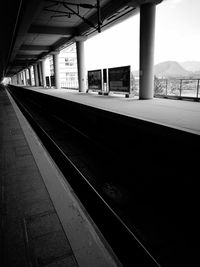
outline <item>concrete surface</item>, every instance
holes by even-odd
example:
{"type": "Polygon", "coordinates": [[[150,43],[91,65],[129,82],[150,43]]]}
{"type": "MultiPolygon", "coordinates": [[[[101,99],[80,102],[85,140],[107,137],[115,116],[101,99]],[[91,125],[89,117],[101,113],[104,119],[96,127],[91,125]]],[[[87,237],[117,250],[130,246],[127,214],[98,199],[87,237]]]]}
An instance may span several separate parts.
{"type": "Polygon", "coordinates": [[[120,263],[115,261],[114,256],[99,236],[98,230],[93,225],[79,201],[55,164],[10,96],[6,91],[0,90],[0,147],[1,201],[1,223],[2,227],[1,236],[1,246],[3,266],[67,266],[71,267],[84,266],[120,266],[120,263]]]}
{"type": "Polygon", "coordinates": [[[149,100],[140,100],[136,97],[132,98],[125,98],[124,95],[111,94],[108,96],[103,96],[96,93],[91,92],[87,93],[82,93],[75,90],[61,89],[46,89],[39,87],[25,87],[25,88],[37,91],[42,93],[51,95],[87,105],[129,116],[157,123],[163,125],[178,129],[185,131],[191,132],[200,135],[200,103],[192,101],[178,100],[156,98],[149,100]]]}

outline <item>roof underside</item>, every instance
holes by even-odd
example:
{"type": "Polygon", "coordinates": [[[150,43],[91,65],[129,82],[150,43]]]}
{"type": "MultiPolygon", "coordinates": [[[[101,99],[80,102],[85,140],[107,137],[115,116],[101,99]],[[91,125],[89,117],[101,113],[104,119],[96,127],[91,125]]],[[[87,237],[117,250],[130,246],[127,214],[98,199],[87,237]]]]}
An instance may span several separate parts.
{"type": "Polygon", "coordinates": [[[160,2],[163,0],[120,0],[116,1],[110,0],[74,0],[64,1],[60,0],[56,1],[52,0],[18,0],[12,1],[4,0],[0,22],[1,37],[0,52],[0,76],[11,76],[31,65],[38,60],[46,56],[53,51],[60,50],[74,42],[74,37],[79,36],[88,36],[103,30],[117,22],[137,13],[139,9],[139,4],[149,2],[160,2]],[[98,9],[98,1],[100,7],[98,9]]]}

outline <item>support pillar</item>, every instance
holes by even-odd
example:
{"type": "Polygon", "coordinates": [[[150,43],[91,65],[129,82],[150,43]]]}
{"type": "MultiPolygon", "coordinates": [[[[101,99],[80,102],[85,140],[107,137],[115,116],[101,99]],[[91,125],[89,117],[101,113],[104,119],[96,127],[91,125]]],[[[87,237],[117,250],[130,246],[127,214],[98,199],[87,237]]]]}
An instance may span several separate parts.
{"type": "Polygon", "coordinates": [[[15,75],[14,78],[14,84],[17,85],[17,75],[15,75]]]}
{"type": "Polygon", "coordinates": [[[19,85],[21,85],[21,73],[18,73],[18,77],[19,85]]]}
{"type": "Polygon", "coordinates": [[[20,85],[24,84],[22,83],[23,77],[22,76],[22,72],[19,73],[20,81],[20,85]]]}
{"type": "Polygon", "coordinates": [[[57,52],[54,52],[52,53],[53,57],[54,75],[55,79],[55,87],[56,89],[60,89],[60,82],[59,67],[59,52],[55,51],[57,52]]]}
{"type": "Polygon", "coordinates": [[[25,85],[27,85],[28,87],[29,83],[28,82],[27,69],[24,70],[25,76],[25,85]]]}
{"type": "Polygon", "coordinates": [[[38,68],[39,82],[39,86],[43,86],[42,74],[41,65],[41,61],[39,61],[38,64],[38,68]]]}
{"type": "Polygon", "coordinates": [[[26,81],[25,74],[25,70],[23,70],[22,73],[23,85],[27,86],[26,85],[26,81]]]}
{"type": "Polygon", "coordinates": [[[76,44],[77,60],[78,75],[79,87],[79,92],[86,92],[86,75],[85,62],[85,58],[84,41],[87,39],[83,37],[75,37],[76,44]]]}
{"type": "Polygon", "coordinates": [[[45,89],[46,85],[46,78],[45,63],[45,59],[42,59],[40,63],[41,63],[41,68],[42,78],[43,86],[45,89]]]}
{"type": "Polygon", "coordinates": [[[18,80],[20,86],[21,84],[21,73],[18,73],[18,80]]]}
{"type": "Polygon", "coordinates": [[[39,85],[38,71],[37,64],[34,64],[33,66],[34,72],[35,86],[38,87],[39,85]]]}
{"type": "Polygon", "coordinates": [[[19,73],[17,73],[17,85],[21,84],[20,83],[19,73]]]}
{"type": "Polygon", "coordinates": [[[29,76],[30,86],[33,86],[32,77],[31,71],[31,67],[28,68],[29,76]]]}
{"type": "Polygon", "coordinates": [[[139,98],[142,99],[152,99],[154,94],[154,50],[155,28],[155,21],[156,9],[156,5],[152,3],[148,3],[140,6],[140,83],[139,98]]]}

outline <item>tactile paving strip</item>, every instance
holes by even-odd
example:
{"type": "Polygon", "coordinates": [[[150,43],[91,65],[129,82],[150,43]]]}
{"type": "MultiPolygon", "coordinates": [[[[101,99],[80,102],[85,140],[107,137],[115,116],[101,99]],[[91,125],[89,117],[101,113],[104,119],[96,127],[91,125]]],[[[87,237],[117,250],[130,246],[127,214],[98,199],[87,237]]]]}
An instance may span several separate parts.
{"type": "Polygon", "coordinates": [[[50,211],[46,212],[24,218],[23,222],[25,238],[26,245],[28,257],[30,262],[33,266],[60,266],[79,267],[74,256],[68,240],[67,239],[56,213],[54,211],[50,211]]]}

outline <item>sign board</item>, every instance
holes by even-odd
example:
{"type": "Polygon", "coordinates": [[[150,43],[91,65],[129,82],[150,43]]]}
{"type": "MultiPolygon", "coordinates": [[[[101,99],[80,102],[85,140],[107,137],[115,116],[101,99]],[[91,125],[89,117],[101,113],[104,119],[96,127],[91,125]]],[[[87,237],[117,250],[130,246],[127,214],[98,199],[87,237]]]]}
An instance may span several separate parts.
{"type": "Polygon", "coordinates": [[[46,86],[49,87],[50,85],[50,81],[48,76],[44,77],[46,78],[46,86]]]}
{"type": "Polygon", "coordinates": [[[101,69],[97,70],[88,71],[88,89],[96,90],[101,91],[102,89],[102,73],[101,69]]]}
{"type": "Polygon", "coordinates": [[[124,66],[122,67],[110,68],[108,69],[109,87],[109,91],[122,92],[126,93],[130,93],[130,66],[124,66]]]}
{"type": "Polygon", "coordinates": [[[53,74],[51,77],[50,75],[51,86],[55,86],[55,76],[53,74]]]}

